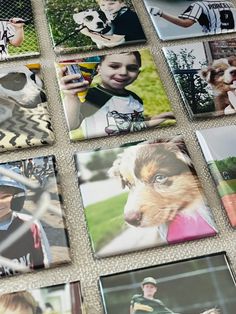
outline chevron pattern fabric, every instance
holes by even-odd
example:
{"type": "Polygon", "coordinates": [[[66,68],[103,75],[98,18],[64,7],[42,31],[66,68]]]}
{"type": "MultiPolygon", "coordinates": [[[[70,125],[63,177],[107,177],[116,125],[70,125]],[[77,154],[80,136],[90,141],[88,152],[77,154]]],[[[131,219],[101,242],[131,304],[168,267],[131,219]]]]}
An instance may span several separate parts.
{"type": "Polygon", "coordinates": [[[8,150],[12,150],[18,148],[33,147],[42,145],[53,144],[54,138],[46,102],[38,105],[38,107],[33,109],[27,109],[23,108],[15,107],[12,118],[5,121],[0,125],[0,152],[8,150]]]}

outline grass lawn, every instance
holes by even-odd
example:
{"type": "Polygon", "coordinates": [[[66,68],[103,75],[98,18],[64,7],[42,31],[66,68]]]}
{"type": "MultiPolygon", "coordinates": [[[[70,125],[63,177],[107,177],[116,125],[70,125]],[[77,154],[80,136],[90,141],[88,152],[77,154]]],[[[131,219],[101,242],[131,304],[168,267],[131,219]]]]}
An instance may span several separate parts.
{"type": "Polygon", "coordinates": [[[221,197],[226,196],[224,195],[232,194],[236,193],[236,179],[232,179],[234,180],[221,181],[217,186],[218,191],[221,197]]]}
{"type": "Polygon", "coordinates": [[[86,207],[85,210],[88,226],[93,246],[95,251],[97,251],[106,244],[110,242],[113,238],[121,232],[125,225],[124,224],[123,212],[125,203],[126,203],[128,193],[124,193],[122,194],[86,207]]]}

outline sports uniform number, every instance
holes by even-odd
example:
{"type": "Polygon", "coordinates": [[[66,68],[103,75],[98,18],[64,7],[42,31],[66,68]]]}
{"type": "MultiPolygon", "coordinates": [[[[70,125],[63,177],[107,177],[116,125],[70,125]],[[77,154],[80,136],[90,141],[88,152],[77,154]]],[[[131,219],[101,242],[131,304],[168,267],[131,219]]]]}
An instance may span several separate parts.
{"type": "Polygon", "coordinates": [[[223,10],[218,13],[220,13],[221,27],[222,31],[224,29],[234,29],[235,24],[233,15],[231,11],[229,10],[223,10]]]}

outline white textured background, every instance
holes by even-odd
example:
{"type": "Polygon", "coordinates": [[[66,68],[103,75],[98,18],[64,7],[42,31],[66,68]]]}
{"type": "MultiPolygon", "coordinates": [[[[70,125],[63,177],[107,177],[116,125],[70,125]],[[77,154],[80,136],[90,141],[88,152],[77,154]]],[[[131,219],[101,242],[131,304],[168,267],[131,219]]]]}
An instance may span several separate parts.
{"type": "MultiPolygon", "coordinates": [[[[103,313],[98,285],[98,279],[100,275],[118,272],[197,256],[226,250],[234,270],[236,269],[236,231],[231,227],[225,212],[221,206],[220,201],[196,139],[195,130],[212,127],[234,124],[236,120],[236,116],[230,116],[191,122],[187,116],[181,99],[161,50],[162,46],[170,46],[176,43],[172,41],[167,43],[159,41],[147,12],[141,0],[134,0],[134,5],[138,13],[148,40],[145,46],[150,48],[155,60],[160,75],[176,116],[178,124],[174,127],[165,128],[105,139],[98,139],[74,143],[70,143],[57,85],[54,63],[56,57],[53,51],[44,12],[42,0],[33,0],[33,7],[36,18],[36,23],[42,55],[38,58],[29,59],[28,62],[40,62],[42,66],[42,73],[44,77],[52,118],[52,123],[56,137],[55,145],[51,146],[20,150],[8,153],[1,153],[0,162],[10,161],[51,154],[56,156],[61,180],[67,224],[71,246],[72,264],[65,266],[0,280],[0,291],[8,292],[25,289],[30,289],[70,281],[80,280],[82,286],[85,302],[88,307],[88,314],[98,314],[103,313]],[[78,187],[73,156],[75,152],[89,150],[99,147],[115,147],[121,144],[142,139],[153,139],[164,136],[174,136],[180,132],[183,136],[205,191],[209,203],[214,215],[219,231],[219,235],[215,237],[166,247],[147,250],[99,260],[94,259],[92,253],[90,245],[78,187]]],[[[18,64],[25,64],[27,60],[21,60],[8,62],[7,66],[18,64]]],[[[211,39],[206,37],[193,39],[193,42],[211,39]]],[[[80,56],[96,55],[96,53],[82,54],[80,56]]],[[[223,38],[231,38],[236,35],[230,34],[223,38]]],[[[178,43],[190,42],[190,40],[183,40],[178,43]]],[[[215,36],[214,39],[221,38],[223,36],[215,36]]],[[[119,51],[123,48],[117,48],[113,51],[119,51]]],[[[6,66],[5,62],[0,66],[6,66]]]]}

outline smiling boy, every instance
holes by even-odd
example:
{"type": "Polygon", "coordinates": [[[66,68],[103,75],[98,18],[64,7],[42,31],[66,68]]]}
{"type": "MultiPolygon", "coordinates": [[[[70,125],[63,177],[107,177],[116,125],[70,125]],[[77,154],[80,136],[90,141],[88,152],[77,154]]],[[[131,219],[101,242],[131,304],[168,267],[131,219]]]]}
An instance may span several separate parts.
{"type": "MultiPolygon", "coordinates": [[[[85,138],[109,135],[121,133],[126,133],[132,131],[138,131],[147,127],[144,121],[142,100],[134,93],[125,88],[137,79],[140,72],[141,62],[141,55],[137,52],[114,54],[101,57],[100,62],[98,66],[97,71],[101,78],[101,82],[99,86],[89,88],[89,83],[86,81],[75,83],[71,81],[82,77],[78,74],[74,75],[66,75],[61,78],[61,87],[65,95],[64,100],[65,107],[68,123],[70,130],[80,128],[85,138]],[[88,90],[85,103],[81,103],[76,93],[88,90]]],[[[64,76],[66,74],[66,67],[63,71],[64,76]]]]}

